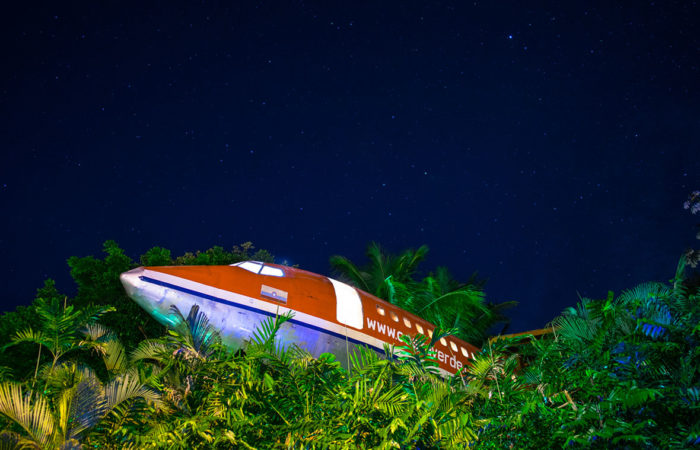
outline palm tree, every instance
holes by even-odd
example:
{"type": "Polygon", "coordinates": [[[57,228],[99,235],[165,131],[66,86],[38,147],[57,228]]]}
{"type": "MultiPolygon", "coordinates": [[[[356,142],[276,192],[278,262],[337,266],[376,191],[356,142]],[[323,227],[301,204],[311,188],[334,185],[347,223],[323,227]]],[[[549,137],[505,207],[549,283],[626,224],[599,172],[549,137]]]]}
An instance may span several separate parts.
{"type": "Polygon", "coordinates": [[[97,324],[88,324],[81,332],[83,336],[80,345],[91,349],[100,356],[110,377],[126,372],[128,369],[133,367],[128,355],[126,349],[121,341],[114,332],[102,325],[97,324]]]}
{"type": "Polygon", "coordinates": [[[398,255],[386,254],[379,245],[372,241],[367,250],[368,264],[362,267],[358,266],[345,257],[337,255],[330,257],[330,263],[333,269],[355,286],[381,298],[386,298],[388,292],[385,281],[389,276],[395,281],[406,283],[410,282],[417,269],[418,264],[423,261],[429,249],[426,245],[420,246],[417,250],[409,249],[398,255]]]}
{"type": "Polygon", "coordinates": [[[457,328],[455,335],[477,346],[481,345],[488,336],[490,330],[495,324],[510,321],[500,312],[513,306],[518,302],[507,302],[494,305],[485,301],[485,294],[478,285],[460,283],[451,278],[447,269],[439,267],[435,274],[431,273],[419,283],[414,282],[406,284],[395,281],[390,277],[385,280],[388,292],[387,301],[420,316],[444,329],[457,328]]]}
{"type": "Polygon", "coordinates": [[[186,318],[173,304],[171,311],[174,323],[164,338],[143,340],[130,355],[130,362],[139,368],[142,380],[159,388],[168,404],[174,407],[175,411],[186,418],[185,422],[190,419],[194,420],[198,406],[201,385],[205,383],[209,364],[215,364],[214,354],[219,349],[224,352],[220,344],[219,334],[209,322],[206,316],[197,305],[192,306],[186,318]]]}
{"type": "MultiPolygon", "coordinates": [[[[145,361],[173,371],[191,373],[200,364],[207,361],[219,347],[220,339],[218,332],[209,322],[205,314],[199,310],[199,305],[192,306],[187,317],[184,317],[177,307],[172,304],[171,311],[175,325],[168,330],[167,336],[163,339],[148,339],[141,342],[131,356],[133,362],[145,361]]],[[[180,375],[175,375],[176,379],[180,375]]]]}
{"type": "Polygon", "coordinates": [[[16,345],[23,342],[37,344],[39,347],[34,377],[35,382],[38,373],[41,356],[42,348],[47,349],[51,355],[52,359],[49,372],[50,374],[67,353],[86,347],[79,331],[85,326],[93,322],[106,313],[115,310],[113,307],[97,306],[90,305],[76,310],[73,305],[68,305],[65,298],[62,306],[56,297],[49,300],[37,299],[35,309],[39,317],[40,325],[38,330],[30,328],[17,332],[9,345],[16,345]]]}
{"type": "Polygon", "coordinates": [[[61,391],[53,401],[42,394],[31,391],[27,392],[20,384],[12,382],[0,383],[0,413],[16,425],[22,430],[19,434],[3,432],[7,439],[14,440],[21,446],[45,449],[58,449],[79,448],[81,440],[112,411],[131,400],[141,399],[160,408],[161,403],[159,394],[140,383],[137,377],[132,374],[123,374],[106,384],[102,383],[91,370],[71,364],[61,366],[74,377],[75,382],[61,391]]]}
{"type": "Polygon", "coordinates": [[[483,290],[486,280],[478,277],[478,273],[474,272],[465,284],[453,279],[446,267],[439,267],[418,283],[414,278],[419,262],[423,261],[428,251],[428,247],[424,245],[415,250],[409,249],[398,255],[385,254],[379,245],[373,242],[369,246],[367,252],[369,263],[361,268],[343,256],[332,256],[329,263],[341,276],[355,286],[373,294],[444,328],[457,328],[459,337],[479,346],[487,338],[490,328],[499,323],[508,324],[510,320],[503,312],[518,304],[514,301],[494,304],[486,301],[483,290]]]}
{"type": "Polygon", "coordinates": [[[467,281],[462,283],[454,279],[446,267],[438,267],[434,274],[430,272],[429,277],[423,279],[422,283],[426,286],[425,295],[428,302],[422,309],[431,308],[444,319],[441,324],[445,327],[457,327],[463,330],[462,337],[471,343],[478,346],[482,345],[488,336],[491,329],[497,324],[504,324],[501,333],[505,332],[511,319],[503,313],[508,310],[518,305],[518,301],[509,301],[498,303],[493,303],[485,299],[484,287],[487,280],[479,277],[477,272],[473,273],[467,281]]]}

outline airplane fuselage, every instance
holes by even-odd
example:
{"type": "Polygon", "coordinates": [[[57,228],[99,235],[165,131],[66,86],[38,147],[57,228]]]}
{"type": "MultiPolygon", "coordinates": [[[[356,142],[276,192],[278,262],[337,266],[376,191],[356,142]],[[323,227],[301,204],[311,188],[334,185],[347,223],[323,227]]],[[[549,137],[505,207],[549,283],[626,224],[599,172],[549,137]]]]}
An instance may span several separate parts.
{"type": "MultiPolygon", "coordinates": [[[[268,317],[292,311],[295,316],[282,326],[276,337],[284,344],[295,344],[307,350],[316,357],[326,352],[334,354],[343,365],[347,365],[348,354],[360,346],[366,346],[382,354],[384,343],[400,346],[402,334],[432,336],[434,325],[379,298],[341,282],[321,275],[295,268],[273,264],[247,261],[229,266],[181,266],[141,267],[122,274],[121,280],[129,296],[163,325],[172,325],[170,306],[175,304],[185,315],[194,304],[207,315],[211,324],[220,331],[223,342],[228,345],[242,347],[246,345],[257,326],[268,317]]],[[[468,363],[478,349],[472,345],[452,336],[439,340],[435,346],[441,372],[452,374],[468,363]]]]}

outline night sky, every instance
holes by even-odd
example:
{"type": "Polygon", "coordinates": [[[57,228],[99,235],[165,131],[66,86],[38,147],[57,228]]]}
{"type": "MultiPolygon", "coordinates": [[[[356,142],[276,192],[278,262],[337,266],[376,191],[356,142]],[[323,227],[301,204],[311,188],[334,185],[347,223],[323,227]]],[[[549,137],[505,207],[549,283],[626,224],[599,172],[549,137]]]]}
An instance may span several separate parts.
{"type": "Polygon", "coordinates": [[[648,280],[669,281],[684,248],[700,246],[694,238],[697,219],[681,206],[691,191],[700,188],[700,8],[696,2],[578,2],[402,2],[298,2],[163,2],[151,7],[121,2],[19,2],[2,16],[0,207],[1,293],[4,310],[30,302],[46,277],[55,278],[61,292],[75,293],[66,261],[69,256],[100,256],[104,240],[115,239],[133,259],[155,245],[171,249],[174,255],[218,245],[229,248],[246,240],[303,269],[329,275],[328,257],[336,253],[362,263],[368,242],[378,241],[391,253],[426,244],[431,248],[423,269],[446,265],[458,279],[466,280],[474,270],[489,279],[485,292],[490,301],[519,300],[510,331],[540,328],[581,296],[599,298],[648,280]]]}

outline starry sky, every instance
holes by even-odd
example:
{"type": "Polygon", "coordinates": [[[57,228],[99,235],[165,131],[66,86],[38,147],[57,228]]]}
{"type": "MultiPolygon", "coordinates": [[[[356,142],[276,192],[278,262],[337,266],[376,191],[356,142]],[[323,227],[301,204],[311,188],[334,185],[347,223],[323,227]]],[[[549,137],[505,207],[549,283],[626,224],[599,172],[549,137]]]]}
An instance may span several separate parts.
{"type": "Polygon", "coordinates": [[[71,256],[101,255],[102,242],[113,238],[134,258],[156,245],[170,248],[174,255],[218,245],[229,248],[246,240],[303,269],[329,275],[328,257],[337,253],[362,263],[368,242],[378,241],[391,253],[426,244],[431,248],[422,269],[447,266],[457,279],[466,280],[474,270],[489,279],[485,293],[492,302],[519,300],[510,331],[540,328],[581,296],[599,298],[649,280],[668,281],[684,249],[700,245],[694,238],[697,219],[681,207],[690,192],[700,188],[700,33],[694,18],[700,17],[700,7],[693,1],[567,2],[471,1],[293,2],[138,2],[19,2],[2,16],[0,207],[0,252],[3,256],[0,286],[4,311],[30,302],[46,277],[55,278],[61,292],[75,293],[65,260],[71,256]]]}

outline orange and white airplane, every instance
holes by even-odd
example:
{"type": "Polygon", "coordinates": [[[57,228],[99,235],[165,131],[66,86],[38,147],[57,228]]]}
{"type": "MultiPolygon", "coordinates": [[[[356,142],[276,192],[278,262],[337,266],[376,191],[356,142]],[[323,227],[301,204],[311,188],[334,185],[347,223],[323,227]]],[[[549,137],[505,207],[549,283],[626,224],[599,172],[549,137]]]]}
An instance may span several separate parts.
{"type": "MultiPolygon", "coordinates": [[[[245,346],[250,339],[255,328],[266,318],[292,311],[295,316],[282,326],[277,335],[278,340],[286,345],[294,343],[317,357],[325,352],[333,353],[343,365],[347,366],[348,354],[360,346],[366,346],[384,355],[383,344],[406,345],[399,339],[404,334],[432,336],[435,326],[417,316],[372,295],[337,280],[296,268],[253,261],[247,261],[227,266],[182,266],[140,267],[121,274],[121,280],[128,295],[163,325],[172,325],[170,306],[175,305],[185,314],[196,304],[207,316],[211,324],[220,330],[223,343],[234,346],[245,346]]],[[[453,375],[470,360],[480,349],[451,335],[440,340],[435,344],[440,373],[453,375]]]]}

